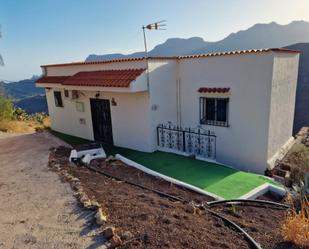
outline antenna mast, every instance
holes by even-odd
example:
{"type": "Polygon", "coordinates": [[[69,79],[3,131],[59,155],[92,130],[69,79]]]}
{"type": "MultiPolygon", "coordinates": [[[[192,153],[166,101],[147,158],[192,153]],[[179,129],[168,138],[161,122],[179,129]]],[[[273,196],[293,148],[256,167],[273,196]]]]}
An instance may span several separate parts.
{"type": "Polygon", "coordinates": [[[165,25],[166,27],[166,22],[167,21],[163,20],[158,22],[152,23],[142,27],[143,33],[144,42],[145,54],[146,63],[147,79],[147,88],[149,91],[149,72],[148,55],[147,43],[146,34],[146,29],[151,30],[166,30],[165,25]]]}

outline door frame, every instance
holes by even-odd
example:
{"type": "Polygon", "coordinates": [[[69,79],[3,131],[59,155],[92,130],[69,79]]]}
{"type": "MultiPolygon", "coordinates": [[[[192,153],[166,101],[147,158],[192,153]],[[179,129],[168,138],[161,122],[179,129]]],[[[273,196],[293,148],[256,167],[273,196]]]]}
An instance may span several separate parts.
{"type": "MultiPolygon", "coordinates": [[[[90,98],[90,107],[92,123],[93,135],[94,141],[97,141],[101,143],[112,145],[114,145],[113,136],[112,116],[111,115],[111,104],[109,99],[104,99],[90,98]],[[99,102],[107,104],[107,109],[104,110],[106,113],[109,119],[109,122],[106,124],[105,125],[109,126],[110,137],[108,142],[107,140],[106,142],[106,138],[104,138],[104,128],[101,132],[101,136],[99,139],[97,136],[98,125],[95,119],[95,114],[94,116],[95,111],[93,105],[94,102],[99,102]]],[[[102,128],[105,126],[103,125],[101,128],[102,128]]],[[[101,119],[103,118],[104,119],[102,116],[101,119]]]]}

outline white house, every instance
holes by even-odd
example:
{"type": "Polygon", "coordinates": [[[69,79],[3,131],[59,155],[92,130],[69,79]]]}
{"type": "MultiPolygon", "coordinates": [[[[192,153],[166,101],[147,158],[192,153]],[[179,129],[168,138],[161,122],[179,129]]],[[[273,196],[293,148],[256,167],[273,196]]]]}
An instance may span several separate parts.
{"type": "Polygon", "coordinates": [[[45,88],[51,121],[52,129],[63,133],[147,152],[159,150],[177,151],[188,155],[193,154],[244,170],[261,173],[272,167],[284,148],[288,147],[293,141],[292,133],[299,55],[298,51],[282,49],[262,49],[254,50],[215,53],[189,56],[166,57],[130,58],[105,61],[46,65],[42,66],[44,76],[37,81],[37,86],[45,88]]]}

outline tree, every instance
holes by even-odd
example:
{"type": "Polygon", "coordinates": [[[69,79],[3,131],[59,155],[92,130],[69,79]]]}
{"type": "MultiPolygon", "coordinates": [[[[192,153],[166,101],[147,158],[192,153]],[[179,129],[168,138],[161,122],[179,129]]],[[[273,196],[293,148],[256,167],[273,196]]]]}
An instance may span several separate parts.
{"type": "Polygon", "coordinates": [[[14,105],[12,100],[5,94],[4,90],[0,89],[0,121],[3,120],[9,120],[13,118],[14,109],[14,105]]]}

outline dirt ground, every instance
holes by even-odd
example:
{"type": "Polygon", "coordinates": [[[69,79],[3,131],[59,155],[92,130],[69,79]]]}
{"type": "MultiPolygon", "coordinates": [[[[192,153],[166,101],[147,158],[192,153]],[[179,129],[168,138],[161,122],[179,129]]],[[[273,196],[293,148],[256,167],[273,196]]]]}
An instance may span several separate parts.
{"type": "MultiPolygon", "coordinates": [[[[92,171],[84,167],[73,167],[66,163],[69,150],[61,148],[51,155],[53,164],[59,163],[61,167],[80,180],[84,189],[89,197],[98,201],[109,218],[105,226],[115,226],[119,235],[130,232],[133,236],[128,240],[124,239],[121,248],[196,248],[210,248],[214,249],[229,248],[251,248],[242,235],[226,226],[222,221],[206,212],[195,212],[186,204],[168,199],[150,191],[105,176],[92,171]]],[[[227,206],[212,209],[225,215],[242,227],[265,249],[282,249],[291,248],[295,249],[300,247],[283,241],[280,231],[281,223],[286,214],[285,210],[272,208],[265,206],[227,206]]],[[[95,164],[96,168],[125,180],[133,181],[149,188],[162,191],[187,201],[192,201],[199,203],[211,200],[211,198],[183,189],[137,170],[118,161],[108,162],[101,161],[95,164]]],[[[266,199],[272,198],[266,195],[266,199]]]]}
{"type": "Polygon", "coordinates": [[[50,147],[58,146],[63,143],[47,133],[23,134],[8,134],[0,132],[0,194],[1,198],[0,207],[0,249],[45,248],[65,248],[69,249],[76,248],[103,248],[105,247],[98,247],[104,243],[102,236],[97,236],[98,230],[89,223],[89,219],[90,213],[79,206],[72,194],[73,194],[69,184],[61,182],[57,174],[48,170],[47,166],[50,147]]]}

